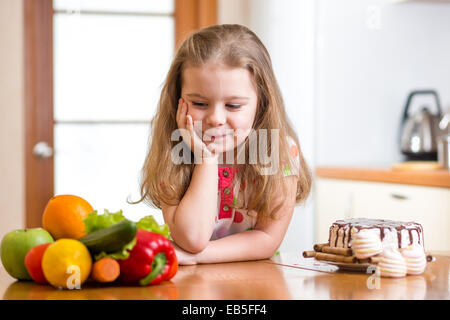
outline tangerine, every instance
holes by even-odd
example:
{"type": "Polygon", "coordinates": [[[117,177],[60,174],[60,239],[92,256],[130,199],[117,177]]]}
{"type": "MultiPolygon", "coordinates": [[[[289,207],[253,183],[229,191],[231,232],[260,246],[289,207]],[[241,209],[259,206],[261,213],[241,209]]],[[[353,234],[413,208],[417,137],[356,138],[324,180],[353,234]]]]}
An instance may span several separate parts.
{"type": "Polygon", "coordinates": [[[47,230],[52,235],[55,240],[63,238],[79,239],[85,235],[85,225],[83,221],[93,210],[92,206],[83,198],[73,195],[58,195],[51,198],[45,207],[42,219],[43,228],[47,230]]]}

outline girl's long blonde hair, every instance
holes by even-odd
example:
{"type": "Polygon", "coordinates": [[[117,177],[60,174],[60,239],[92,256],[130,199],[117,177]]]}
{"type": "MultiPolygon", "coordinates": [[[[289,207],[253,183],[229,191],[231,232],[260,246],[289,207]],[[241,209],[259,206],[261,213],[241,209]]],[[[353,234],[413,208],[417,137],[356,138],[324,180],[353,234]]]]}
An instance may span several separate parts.
{"type": "MultiPolygon", "coordinates": [[[[296,204],[304,201],[310,192],[312,179],[311,174],[301,151],[298,139],[286,115],[282,96],[273,71],[270,57],[268,51],[256,35],[245,26],[224,24],[205,28],[190,35],[178,49],[171,65],[163,86],[156,114],[151,122],[150,147],[143,166],[140,186],[141,198],[136,203],[144,201],[161,209],[161,204],[177,205],[185,193],[189,185],[195,164],[174,164],[171,157],[172,148],[180,142],[170,140],[172,132],[177,129],[176,115],[178,100],[181,96],[182,80],[182,73],[186,66],[201,66],[208,62],[221,63],[227,66],[247,69],[251,74],[257,91],[258,103],[253,128],[257,133],[259,129],[279,129],[279,163],[284,164],[289,163],[289,147],[285,137],[291,137],[298,146],[300,165],[297,178],[296,204]]],[[[282,170],[273,175],[261,175],[262,164],[259,163],[240,165],[236,178],[245,181],[252,181],[252,193],[246,209],[255,211],[263,217],[274,217],[277,210],[282,205],[282,201],[275,207],[270,205],[275,195],[285,195],[286,185],[282,170]]],[[[270,133],[268,146],[269,154],[271,149],[270,133]]],[[[245,150],[248,157],[248,136],[245,150]]]]}

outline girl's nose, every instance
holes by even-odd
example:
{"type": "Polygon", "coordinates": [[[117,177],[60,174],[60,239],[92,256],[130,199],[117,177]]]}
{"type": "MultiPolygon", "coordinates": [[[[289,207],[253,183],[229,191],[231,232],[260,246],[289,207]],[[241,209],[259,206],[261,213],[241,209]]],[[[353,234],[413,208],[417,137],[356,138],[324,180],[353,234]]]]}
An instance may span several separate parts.
{"type": "Polygon", "coordinates": [[[209,112],[207,116],[207,124],[211,127],[217,127],[226,123],[226,112],[223,107],[217,105],[209,109],[209,112]]]}

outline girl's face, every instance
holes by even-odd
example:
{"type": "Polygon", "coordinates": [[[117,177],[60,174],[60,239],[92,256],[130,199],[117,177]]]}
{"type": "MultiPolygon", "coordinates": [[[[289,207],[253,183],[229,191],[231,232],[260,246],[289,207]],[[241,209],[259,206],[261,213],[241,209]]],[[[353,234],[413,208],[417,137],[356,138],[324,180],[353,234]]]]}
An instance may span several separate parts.
{"type": "Polygon", "coordinates": [[[192,116],[197,133],[207,145],[213,142],[216,152],[222,153],[232,149],[242,143],[249,134],[253,124],[257,107],[257,93],[252,81],[250,72],[243,68],[232,68],[216,63],[209,63],[199,67],[188,67],[183,71],[181,96],[188,105],[188,114],[192,116]],[[201,123],[201,133],[199,127],[201,123]]]}

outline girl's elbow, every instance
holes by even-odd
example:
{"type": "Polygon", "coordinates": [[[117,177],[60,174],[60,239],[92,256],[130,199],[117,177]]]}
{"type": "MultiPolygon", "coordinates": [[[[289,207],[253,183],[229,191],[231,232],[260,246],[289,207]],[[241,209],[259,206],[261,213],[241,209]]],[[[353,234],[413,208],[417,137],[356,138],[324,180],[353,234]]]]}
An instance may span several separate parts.
{"type": "Polygon", "coordinates": [[[278,249],[279,248],[272,249],[274,248],[269,248],[264,252],[262,260],[263,259],[269,259],[271,258],[277,253],[278,249]]]}
{"type": "Polygon", "coordinates": [[[187,237],[185,240],[178,244],[181,248],[188,252],[193,254],[197,254],[203,251],[207,246],[209,242],[209,239],[197,237],[187,237]]]}
{"type": "Polygon", "coordinates": [[[266,245],[263,255],[265,257],[262,259],[269,259],[273,257],[278,251],[279,247],[280,247],[281,243],[280,241],[269,241],[271,242],[266,245]]]}
{"type": "Polygon", "coordinates": [[[208,243],[203,243],[193,242],[195,243],[191,243],[186,246],[185,250],[193,254],[197,254],[201,252],[206,248],[207,244],[208,243]]]}
{"type": "Polygon", "coordinates": [[[186,229],[187,228],[180,229],[175,226],[171,229],[171,236],[174,242],[182,249],[190,253],[194,254],[202,252],[208,244],[211,236],[210,237],[209,233],[186,229]]]}

